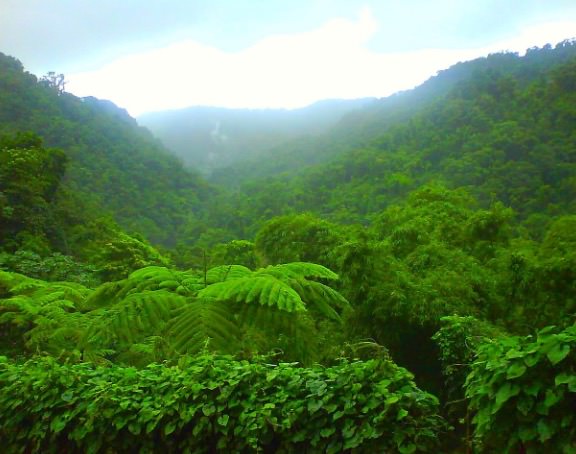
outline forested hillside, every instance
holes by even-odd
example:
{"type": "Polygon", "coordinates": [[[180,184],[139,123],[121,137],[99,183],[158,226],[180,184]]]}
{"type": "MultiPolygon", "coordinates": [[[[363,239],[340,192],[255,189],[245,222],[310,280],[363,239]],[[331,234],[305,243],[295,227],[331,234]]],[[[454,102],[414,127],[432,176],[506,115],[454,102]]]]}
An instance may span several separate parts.
{"type": "Polygon", "coordinates": [[[68,159],[62,176],[63,190],[68,196],[69,203],[86,205],[86,210],[81,216],[88,215],[95,210],[108,213],[125,228],[142,234],[156,243],[171,245],[178,228],[187,218],[200,212],[203,201],[210,192],[208,185],[197,175],[184,169],[179,161],[165,150],[156,139],[124,111],[110,102],[89,98],[81,99],[62,91],[49,80],[38,80],[36,76],[25,72],[20,62],[13,58],[0,54],[0,136],[24,132],[32,132],[40,137],[46,147],[59,147],[68,159]]]}
{"type": "Polygon", "coordinates": [[[222,201],[223,214],[215,214],[215,224],[221,216],[226,225],[234,225],[236,235],[250,235],[255,230],[251,226],[272,216],[293,212],[311,211],[327,219],[345,222],[368,222],[373,215],[393,202],[403,200],[407,193],[431,181],[441,182],[451,188],[466,187],[486,208],[494,200],[502,201],[537,230],[545,221],[545,216],[572,213],[576,199],[574,142],[575,118],[573,81],[576,77],[576,43],[567,41],[556,46],[529,50],[523,58],[515,54],[498,54],[458,65],[443,72],[412,92],[401,93],[343,119],[333,133],[284,153],[221,171],[216,180],[240,183],[232,197],[222,201]],[[236,207],[236,221],[227,219],[228,203],[236,207]],[[308,165],[320,159],[328,162],[308,165]]]}
{"type": "MultiPolygon", "coordinates": [[[[489,80],[504,79],[512,80],[518,90],[549,77],[551,69],[573,60],[574,54],[574,43],[568,40],[553,47],[549,45],[542,48],[529,49],[525,55],[521,57],[515,53],[492,54],[487,57],[460,63],[442,71],[415,89],[395,94],[372,103],[362,109],[358,109],[348,114],[326,134],[320,135],[313,141],[296,140],[262,154],[257,160],[253,160],[216,172],[214,179],[224,185],[237,184],[254,178],[270,176],[287,171],[298,172],[312,164],[331,160],[338,156],[377,142],[391,128],[403,125],[415,115],[421,116],[435,105],[437,109],[443,109],[447,101],[459,99],[474,103],[480,94],[500,100],[497,92],[489,89],[486,84],[489,80]],[[477,85],[472,91],[468,92],[465,85],[477,85]],[[267,154],[274,155],[269,159],[265,159],[267,154]]],[[[514,116],[513,106],[505,106],[506,99],[500,108],[512,108],[510,114],[514,116]]]]}
{"type": "Polygon", "coordinates": [[[12,58],[3,56],[0,77],[0,334],[0,438],[7,453],[235,452],[308,453],[576,453],[576,41],[531,50],[524,56],[500,54],[454,66],[413,91],[395,95],[347,116],[332,132],[309,141],[303,138],[259,158],[220,172],[230,187],[210,186],[166,153],[147,132],[111,103],[66,95],[52,79],[37,80],[12,58]]]}
{"type": "Polygon", "coordinates": [[[367,99],[320,101],[304,108],[291,110],[281,109],[229,109],[210,107],[195,107],[186,109],[148,113],[138,117],[139,124],[148,127],[167,147],[184,161],[188,166],[210,174],[216,169],[232,165],[254,158],[264,152],[269,153],[296,138],[302,138],[307,141],[324,132],[336,123],[346,114],[371,104],[376,100],[368,97],[367,99]]]}

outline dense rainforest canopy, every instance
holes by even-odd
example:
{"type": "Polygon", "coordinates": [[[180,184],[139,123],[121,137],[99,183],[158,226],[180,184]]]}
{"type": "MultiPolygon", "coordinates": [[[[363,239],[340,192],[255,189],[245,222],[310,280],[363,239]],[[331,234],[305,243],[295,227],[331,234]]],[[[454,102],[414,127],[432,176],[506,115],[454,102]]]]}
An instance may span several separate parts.
{"type": "MultiPolygon", "coordinates": [[[[0,437],[8,452],[280,452],[431,452],[543,452],[576,453],[576,41],[567,42],[528,50],[525,56],[503,53],[453,66],[413,90],[363,105],[342,117],[332,129],[296,138],[283,134],[264,150],[262,136],[254,135],[259,152],[231,158],[232,166],[216,169],[209,179],[180,161],[124,111],[109,102],[72,96],[48,78],[36,79],[16,59],[0,54],[0,437]]],[[[251,135],[244,135],[241,147],[250,147],[251,135]]]]}

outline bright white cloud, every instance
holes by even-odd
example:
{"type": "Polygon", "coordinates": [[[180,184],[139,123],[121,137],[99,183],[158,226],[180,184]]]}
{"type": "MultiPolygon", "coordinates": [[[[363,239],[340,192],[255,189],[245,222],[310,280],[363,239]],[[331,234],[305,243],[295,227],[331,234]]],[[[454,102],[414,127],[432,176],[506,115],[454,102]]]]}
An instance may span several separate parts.
{"type": "Polygon", "coordinates": [[[116,60],[95,71],[68,75],[68,90],[79,96],[94,96],[114,101],[134,115],[149,111],[179,108],[195,105],[262,108],[269,107],[300,107],[321,99],[375,96],[380,97],[416,86],[438,71],[458,62],[501,50],[522,51],[529,47],[557,42],[571,35],[576,29],[576,23],[543,24],[526,31],[511,41],[496,43],[481,49],[428,49],[402,54],[381,54],[367,49],[370,40],[378,30],[377,23],[369,9],[363,9],[355,20],[336,19],[315,30],[300,34],[271,36],[240,52],[228,53],[194,41],[184,41],[162,48],[116,60]]]}

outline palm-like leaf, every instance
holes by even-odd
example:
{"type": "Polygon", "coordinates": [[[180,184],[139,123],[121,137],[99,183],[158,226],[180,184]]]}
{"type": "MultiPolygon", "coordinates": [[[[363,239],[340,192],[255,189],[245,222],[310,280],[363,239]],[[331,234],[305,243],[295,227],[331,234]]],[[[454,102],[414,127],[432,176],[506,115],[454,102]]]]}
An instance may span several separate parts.
{"type": "Polygon", "coordinates": [[[186,303],[186,298],[166,290],[157,290],[146,292],[130,294],[120,302],[111,307],[101,311],[86,333],[88,337],[94,339],[98,338],[110,342],[119,342],[120,346],[131,344],[144,337],[160,333],[166,322],[172,318],[173,311],[186,303]]]}
{"type": "Polygon", "coordinates": [[[242,265],[221,265],[223,266],[214,267],[207,271],[206,278],[206,284],[213,284],[219,282],[246,277],[252,274],[252,271],[248,268],[242,265]]]}
{"type": "Polygon", "coordinates": [[[293,262],[291,263],[275,265],[258,270],[257,273],[275,275],[273,276],[284,278],[308,278],[317,279],[338,280],[338,275],[329,269],[321,265],[307,262],[293,262]]]}
{"type": "Polygon", "coordinates": [[[158,266],[150,266],[133,272],[126,280],[126,294],[130,293],[141,292],[148,290],[159,290],[163,289],[184,295],[189,295],[201,288],[200,280],[198,275],[190,271],[178,271],[158,266]]]}
{"type": "Polygon", "coordinates": [[[175,317],[167,324],[166,335],[168,340],[176,351],[183,353],[195,353],[207,348],[224,353],[236,353],[240,343],[240,331],[229,306],[223,302],[207,298],[198,298],[189,302],[178,310],[175,317]]]}
{"type": "Polygon", "coordinates": [[[212,298],[222,301],[251,304],[252,303],[272,307],[289,312],[301,311],[305,311],[306,308],[298,293],[291,288],[288,284],[270,275],[257,275],[253,274],[248,277],[240,278],[216,283],[209,286],[199,292],[199,297],[206,298],[212,298]]]}
{"type": "Polygon", "coordinates": [[[91,295],[86,302],[87,306],[93,309],[114,305],[120,302],[130,295],[150,291],[163,290],[185,296],[190,296],[194,294],[203,287],[200,276],[190,271],[183,271],[171,270],[165,267],[155,266],[149,266],[135,271],[127,278],[123,280],[115,282],[105,283],[98,287],[91,295]]]}
{"type": "Polygon", "coordinates": [[[334,321],[341,321],[339,313],[336,309],[344,310],[350,307],[349,302],[338,292],[330,287],[319,282],[302,279],[290,279],[289,283],[294,290],[299,294],[302,300],[306,303],[307,307],[334,321]]]}

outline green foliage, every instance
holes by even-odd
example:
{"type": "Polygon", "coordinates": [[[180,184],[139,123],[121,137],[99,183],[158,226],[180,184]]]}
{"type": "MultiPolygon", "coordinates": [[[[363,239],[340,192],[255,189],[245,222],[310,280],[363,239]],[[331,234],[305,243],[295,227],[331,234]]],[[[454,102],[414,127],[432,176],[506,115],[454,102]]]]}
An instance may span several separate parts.
{"type": "Polygon", "coordinates": [[[503,336],[500,330],[486,322],[478,320],[473,317],[448,316],[441,319],[442,326],[433,337],[439,348],[443,374],[445,378],[445,391],[447,399],[455,404],[461,403],[464,392],[464,384],[472,364],[476,357],[477,350],[482,344],[503,336]]]}
{"type": "Polygon", "coordinates": [[[81,316],[77,317],[73,312],[83,307],[84,302],[90,290],[78,283],[66,282],[48,282],[30,278],[14,273],[0,271],[0,330],[2,339],[0,343],[3,349],[20,355],[37,351],[48,351],[56,355],[60,354],[62,349],[71,348],[74,344],[64,341],[63,336],[65,330],[67,338],[72,337],[77,339],[85,326],[81,316]]]}
{"type": "Polygon", "coordinates": [[[327,252],[342,240],[335,225],[319,219],[309,214],[302,214],[275,218],[266,223],[257,234],[255,246],[259,254],[263,257],[265,262],[273,264],[300,261],[305,261],[327,265],[327,252]]]}
{"type": "MultiPolygon", "coordinates": [[[[236,236],[249,234],[272,217],[305,212],[339,223],[368,223],[374,215],[392,204],[405,200],[406,194],[434,181],[440,181],[450,188],[467,188],[485,209],[496,200],[513,209],[522,221],[535,214],[557,215],[574,213],[576,196],[574,157],[574,93],[568,81],[574,78],[576,43],[568,41],[553,48],[534,49],[523,57],[513,54],[497,54],[457,65],[442,72],[414,90],[383,99],[345,119],[333,131],[305,144],[297,143],[283,153],[276,149],[259,158],[257,165],[251,162],[222,172],[217,181],[240,181],[239,188],[226,197],[226,203],[211,205],[210,216],[213,225],[233,227],[228,221],[231,206],[243,219],[235,219],[236,236]]],[[[317,258],[291,257],[287,260],[307,260],[327,264],[317,258]]]]}
{"type": "MultiPolygon", "coordinates": [[[[0,53],[0,136],[25,131],[33,131],[40,136],[48,147],[58,147],[59,151],[49,148],[38,154],[39,143],[33,143],[19,150],[12,146],[0,145],[0,192],[9,198],[8,203],[0,196],[1,226],[15,228],[14,216],[24,219],[28,225],[42,223],[44,207],[39,203],[14,206],[3,185],[7,180],[13,188],[16,184],[28,198],[51,193],[66,162],[66,178],[62,184],[65,190],[61,192],[58,204],[75,213],[79,208],[68,199],[81,199],[83,204],[99,213],[111,214],[120,225],[131,232],[137,231],[156,244],[175,245],[188,217],[201,211],[201,202],[213,192],[199,176],[184,168],[179,160],[165,151],[146,129],[142,128],[127,113],[110,102],[88,97],[81,99],[53,88],[52,82],[40,80],[25,71],[19,61],[0,53]],[[12,176],[8,181],[2,174],[6,169],[12,176]],[[8,225],[4,219],[8,214],[12,219],[8,225]],[[10,158],[16,156],[22,158],[18,162],[10,158]],[[36,173],[30,173],[35,169],[41,170],[36,173]]],[[[69,254],[64,243],[57,251],[69,254]]],[[[62,229],[66,231],[73,227],[63,222],[62,229]]],[[[50,232],[49,236],[61,236],[61,232],[50,232]]],[[[94,217],[94,212],[85,217],[94,217]]]]}
{"type": "Polygon", "coordinates": [[[388,346],[394,352],[405,351],[404,356],[409,357],[416,352],[406,350],[411,344],[405,341],[417,331],[424,329],[433,333],[439,329],[441,317],[453,315],[476,315],[495,319],[503,301],[495,284],[497,275],[486,265],[494,254],[508,244],[507,234],[500,235],[499,231],[509,228],[508,223],[496,223],[491,237],[471,234],[471,227],[478,224],[478,218],[491,218],[492,210],[472,210],[473,201],[465,191],[451,191],[437,185],[423,187],[411,195],[407,204],[390,206],[377,217],[370,229],[365,229],[353,239],[335,248],[331,254],[345,285],[344,292],[356,310],[353,323],[358,334],[388,346]]]}
{"type": "MultiPolygon", "coordinates": [[[[247,270],[238,266],[230,269],[230,273],[224,275],[222,282],[217,282],[200,291],[198,296],[239,303],[254,303],[263,306],[272,307],[288,312],[305,312],[309,306],[324,315],[337,321],[341,320],[335,309],[347,309],[349,305],[345,298],[333,289],[313,279],[321,279],[335,280],[339,277],[330,270],[318,264],[299,262],[286,264],[281,264],[260,269],[253,273],[247,274],[247,270]]],[[[208,275],[215,276],[215,271],[221,275],[226,267],[220,267],[215,270],[211,270],[208,275]]]]}
{"type": "Polygon", "coordinates": [[[472,450],[470,424],[480,452],[574,452],[574,328],[541,330],[537,337],[519,337],[547,325],[570,326],[576,311],[576,182],[574,160],[576,41],[556,46],[530,50],[524,57],[501,53],[445,70],[417,90],[390,97],[344,119],[333,133],[276,150],[271,163],[263,154],[253,172],[240,165],[220,174],[235,191],[216,193],[161,150],[148,133],[114,105],[91,98],[78,99],[26,73],[17,61],[0,55],[0,352],[21,361],[39,354],[53,356],[17,366],[0,359],[0,437],[18,452],[82,451],[154,452],[161,446],[169,452],[408,452],[472,450]],[[457,430],[438,448],[436,401],[413,386],[412,377],[421,388],[440,396],[445,414],[457,430]],[[333,366],[299,369],[289,364],[271,365],[272,359],[333,366]],[[253,363],[205,355],[209,352],[236,355],[253,363]],[[342,356],[380,361],[339,362],[342,356]],[[390,358],[416,376],[394,366],[390,358]],[[249,181],[250,174],[268,177],[249,181]]]}
{"type": "Polygon", "coordinates": [[[50,281],[66,281],[77,282],[89,287],[95,286],[97,282],[95,266],[79,263],[72,257],[56,253],[43,257],[31,251],[19,250],[12,254],[0,253],[0,269],[16,272],[34,278],[50,281]]]}
{"type": "Polygon", "coordinates": [[[449,316],[441,318],[442,327],[433,335],[432,339],[438,347],[438,359],[440,363],[443,380],[440,397],[444,405],[442,413],[451,424],[456,429],[452,435],[452,443],[456,446],[466,446],[468,450],[472,450],[472,443],[469,436],[470,431],[471,417],[465,393],[464,385],[471,368],[473,362],[476,358],[478,348],[484,343],[503,338],[505,334],[494,326],[484,321],[479,320],[473,317],[449,316]]]}
{"type": "Polygon", "coordinates": [[[4,247],[12,251],[21,247],[36,248],[35,252],[45,252],[49,247],[47,235],[53,226],[51,204],[65,172],[67,157],[61,150],[44,148],[40,137],[30,133],[20,133],[13,136],[0,136],[0,235],[4,247]],[[35,236],[35,242],[28,241],[31,235],[35,236]]]}
{"type": "Polygon", "coordinates": [[[168,259],[164,257],[153,247],[144,240],[133,237],[118,231],[116,238],[104,245],[101,252],[94,260],[102,265],[99,273],[104,281],[119,280],[126,277],[133,271],[142,268],[154,265],[168,265],[168,259]]]}
{"type": "Polygon", "coordinates": [[[120,281],[105,283],[92,291],[79,284],[67,282],[47,282],[30,278],[14,273],[0,272],[0,322],[6,342],[4,347],[8,352],[10,342],[20,346],[21,353],[42,351],[71,359],[104,362],[110,360],[144,365],[151,362],[206,350],[235,354],[241,351],[248,356],[280,348],[288,358],[310,363],[321,355],[319,347],[325,333],[333,328],[327,323],[341,323],[340,313],[348,308],[348,302],[336,291],[315,279],[335,280],[338,275],[319,265],[299,262],[268,267],[254,272],[239,265],[222,266],[209,270],[205,276],[190,271],[186,272],[155,266],[139,269],[120,281]]]}
{"type": "Polygon", "coordinates": [[[227,243],[220,244],[214,247],[209,254],[211,266],[222,264],[237,264],[245,266],[249,268],[256,268],[258,264],[258,259],[255,253],[254,243],[246,240],[233,240],[227,243]]]}
{"type": "Polygon", "coordinates": [[[209,298],[236,303],[253,303],[275,308],[289,312],[304,311],[305,307],[298,293],[285,283],[271,276],[265,276],[257,277],[249,276],[251,277],[228,280],[228,281],[217,283],[211,285],[199,293],[200,297],[209,298]]]}
{"type": "Polygon", "coordinates": [[[222,282],[229,280],[242,278],[250,276],[253,272],[245,266],[241,265],[223,265],[212,268],[206,272],[206,283],[211,284],[215,283],[222,282]]]}
{"type": "Polygon", "coordinates": [[[499,251],[491,265],[497,273],[499,292],[504,295],[508,304],[500,306],[500,323],[505,324],[516,332],[521,333],[531,332],[535,328],[541,328],[552,322],[559,324],[568,324],[576,310],[576,275],[574,271],[576,264],[576,242],[574,236],[576,225],[574,216],[561,216],[551,222],[541,243],[519,239],[512,242],[508,248],[499,251]]]}
{"type": "Polygon", "coordinates": [[[388,361],[346,362],[330,367],[297,368],[294,364],[236,361],[228,357],[202,356],[184,361],[180,367],[152,365],[142,370],[114,366],[105,368],[85,364],[61,365],[49,358],[33,360],[19,365],[0,360],[0,435],[5,450],[12,453],[37,452],[53,453],[65,451],[100,452],[182,452],[197,453],[220,452],[265,452],[288,453],[304,450],[333,453],[344,452],[370,453],[375,452],[438,452],[438,436],[447,426],[437,414],[438,400],[415,387],[410,373],[388,361]]]}
{"type": "Polygon", "coordinates": [[[221,301],[201,297],[193,300],[182,306],[172,317],[167,327],[166,334],[167,340],[175,351],[179,353],[196,353],[209,350],[223,353],[236,354],[240,349],[242,332],[234,313],[228,305],[221,301]]]}
{"type": "Polygon", "coordinates": [[[576,426],[574,409],[576,405],[576,324],[563,330],[551,327],[540,330],[536,337],[506,337],[479,347],[478,354],[466,382],[466,395],[470,400],[470,408],[475,411],[473,422],[475,426],[474,436],[481,449],[489,451],[495,449],[508,452],[523,449],[529,453],[553,452],[572,453],[576,451],[576,426]]]}

